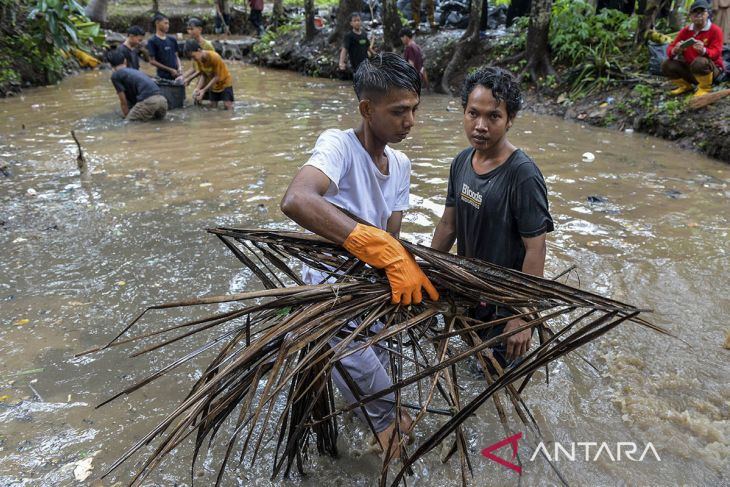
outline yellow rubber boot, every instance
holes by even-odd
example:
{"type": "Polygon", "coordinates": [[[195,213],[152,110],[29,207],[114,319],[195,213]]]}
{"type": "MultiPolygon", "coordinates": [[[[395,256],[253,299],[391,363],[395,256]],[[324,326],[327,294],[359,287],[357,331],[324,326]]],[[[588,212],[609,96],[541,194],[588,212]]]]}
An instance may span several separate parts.
{"type": "Polygon", "coordinates": [[[698,88],[694,94],[694,98],[708,94],[712,92],[712,85],[713,77],[712,73],[704,75],[694,75],[694,76],[698,83],[698,88]]]}
{"type": "Polygon", "coordinates": [[[670,80],[678,87],[668,93],[673,96],[680,95],[687,92],[692,91],[693,88],[691,84],[684,79],[680,78],[681,79],[676,79],[670,80]]]}

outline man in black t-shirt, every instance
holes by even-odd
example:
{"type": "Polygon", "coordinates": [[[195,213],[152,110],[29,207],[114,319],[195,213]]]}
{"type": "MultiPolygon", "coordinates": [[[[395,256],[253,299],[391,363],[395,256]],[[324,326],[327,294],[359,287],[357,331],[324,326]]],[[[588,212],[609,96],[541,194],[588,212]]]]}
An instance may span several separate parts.
{"type": "Polygon", "coordinates": [[[178,56],[178,44],[174,37],[167,35],[169,28],[169,21],[167,17],[159,13],[154,16],[154,23],[156,32],[147,42],[147,49],[150,55],[150,63],[157,68],[157,77],[164,79],[173,80],[182,76],[182,65],[178,56]]]}
{"type": "Polygon", "coordinates": [[[123,116],[130,121],[146,121],[165,118],[167,110],[167,101],[160,93],[160,89],[152,79],[144,73],[127,67],[126,60],[122,51],[117,49],[109,53],[108,58],[113,70],[111,81],[118,95],[123,116]]]}
{"type": "Polygon", "coordinates": [[[133,69],[139,70],[139,60],[138,47],[144,38],[145,32],[140,26],[134,25],[127,30],[127,37],[123,43],[118,48],[124,55],[127,62],[127,67],[133,69]]]}
{"type": "Polygon", "coordinates": [[[347,64],[347,58],[349,58],[353,73],[355,72],[362,61],[368,58],[368,55],[372,53],[367,34],[361,30],[361,19],[359,13],[353,13],[350,17],[350,24],[353,30],[345,35],[340,53],[339,62],[339,69],[342,71],[346,70],[347,64]]]}
{"type": "MultiPolygon", "coordinates": [[[[431,247],[448,252],[456,239],[458,255],[477,258],[499,265],[537,276],[543,276],[546,251],[546,234],[554,228],[548,205],[546,184],[540,170],[528,156],[509,142],[507,135],[521,106],[521,96],[519,85],[513,76],[505,70],[490,67],[482,69],[466,77],[462,91],[463,125],[471,147],[461,152],[451,164],[445,211],[435,231],[431,247]]],[[[495,349],[495,355],[505,364],[525,354],[530,346],[531,330],[527,329],[507,337],[503,346],[495,349]]],[[[483,304],[474,311],[474,317],[483,322],[514,315],[514,311],[483,304]]],[[[502,326],[489,329],[481,337],[487,339],[525,326],[525,320],[514,318],[502,326]]]]}

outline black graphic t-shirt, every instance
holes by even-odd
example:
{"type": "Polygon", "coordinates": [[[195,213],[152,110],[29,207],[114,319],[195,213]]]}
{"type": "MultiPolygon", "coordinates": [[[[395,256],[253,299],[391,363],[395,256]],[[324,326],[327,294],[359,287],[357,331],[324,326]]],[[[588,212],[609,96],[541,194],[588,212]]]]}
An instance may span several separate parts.
{"type": "Polygon", "coordinates": [[[367,58],[369,43],[367,35],[363,30],[360,34],[350,31],[344,36],[343,46],[348,53],[353,73],[356,71],[361,62],[367,58]]]}
{"type": "Polygon", "coordinates": [[[472,165],[473,147],[461,152],[452,162],[449,179],[446,207],[456,207],[457,253],[462,256],[479,258],[498,265],[521,271],[525,255],[525,248],[521,238],[535,237],[554,230],[554,226],[548,207],[547,190],[543,176],[533,161],[521,150],[514,151],[505,163],[482,176],[475,172],[472,165]]]}

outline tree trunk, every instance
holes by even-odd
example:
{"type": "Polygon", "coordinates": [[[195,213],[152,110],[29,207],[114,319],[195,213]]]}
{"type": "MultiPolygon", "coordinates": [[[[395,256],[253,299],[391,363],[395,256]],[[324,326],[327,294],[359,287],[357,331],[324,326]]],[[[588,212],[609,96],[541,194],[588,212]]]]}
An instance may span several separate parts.
{"type": "Polygon", "coordinates": [[[398,34],[402,26],[396,3],[396,0],[382,0],[383,12],[383,51],[394,51],[396,46],[401,44],[398,34]]]}
{"type": "Polygon", "coordinates": [[[317,32],[314,23],[314,0],[304,0],[305,16],[305,39],[310,42],[315,36],[317,32]]]}
{"type": "Polygon", "coordinates": [[[350,14],[359,11],[361,4],[361,0],[339,0],[338,8],[335,23],[335,28],[328,39],[329,44],[335,43],[339,45],[341,44],[345,34],[351,30],[350,21],[350,14]]]}
{"type": "Polygon", "coordinates": [[[95,22],[106,22],[107,16],[108,0],[90,0],[89,4],[85,7],[84,14],[91,20],[95,22]]]}
{"type": "Polygon", "coordinates": [[[527,48],[526,53],[527,65],[524,72],[529,75],[534,82],[538,85],[540,79],[548,75],[556,74],[550,60],[549,49],[549,33],[552,4],[552,0],[533,0],[531,9],[526,42],[527,48]]]}
{"type": "Polygon", "coordinates": [[[652,28],[657,17],[661,10],[667,6],[670,0],[647,0],[645,9],[642,16],[640,17],[638,26],[634,40],[634,45],[639,46],[643,44],[645,40],[645,34],[652,28]]]}
{"type": "Polygon", "coordinates": [[[450,60],[445,69],[441,79],[440,90],[447,94],[451,94],[450,79],[455,71],[477,50],[480,44],[479,34],[480,18],[483,5],[484,0],[472,0],[470,10],[469,23],[463,35],[456,44],[454,52],[450,60]]]}
{"type": "Polygon", "coordinates": [[[272,12],[273,19],[273,27],[277,27],[283,23],[284,17],[284,13],[283,0],[274,0],[272,12]]]}

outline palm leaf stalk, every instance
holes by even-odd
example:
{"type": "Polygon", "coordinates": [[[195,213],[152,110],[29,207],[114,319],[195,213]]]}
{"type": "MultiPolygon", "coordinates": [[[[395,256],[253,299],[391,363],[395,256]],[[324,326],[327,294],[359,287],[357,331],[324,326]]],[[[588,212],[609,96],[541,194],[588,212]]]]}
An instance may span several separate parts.
{"type": "MultiPolygon", "coordinates": [[[[264,444],[275,442],[271,479],[290,473],[293,466],[302,474],[311,442],[320,454],[337,455],[338,418],[345,412],[364,408],[367,403],[394,393],[397,415],[408,409],[414,414],[414,429],[429,413],[446,419],[439,427],[411,448],[399,430],[400,444],[386,452],[400,449],[400,462],[394,463],[391,455],[384,455],[379,485],[396,484],[412,471],[413,464],[441,445],[444,463],[457,453],[463,485],[467,484],[472,471],[463,424],[490,399],[508,434],[508,406],[537,438],[542,434],[521,394],[537,370],[546,366],[622,324],[630,323],[668,334],[639,316],[645,310],[557,282],[401,241],[421,262],[421,267],[441,294],[442,300],[406,307],[390,304],[390,287],[384,274],[349,255],[342,247],[310,234],[264,230],[217,228],[210,229],[263,284],[266,290],[185,300],[147,308],[105,346],[85,352],[89,353],[154,339],[154,343],[132,354],[144,355],[205,332],[212,335],[201,345],[97,406],[131,393],[210,350],[220,348],[181,404],[109,467],[106,476],[147,445],[157,444],[130,482],[138,486],[171,451],[194,436],[193,467],[200,452],[220,439],[226,451],[219,463],[216,485],[220,485],[232,458],[254,464],[264,444]],[[536,327],[539,341],[519,364],[504,371],[489,349],[521,328],[483,341],[478,332],[506,323],[507,318],[484,322],[469,317],[468,310],[483,302],[507,308],[527,322],[522,329],[536,327]],[[373,394],[363,394],[338,361],[367,347],[382,347],[389,352],[393,386],[373,394]],[[193,306],[220,305],[226,303],[236,309],[129,337],[130,332],[148,311],[193,306]],[[459,384],[466,360],[475,357],[484,376],[483,389],[467,393],[459,384]],[[336,368],[357,397],[354,404],[336,405],[331,375],[336,368]],[[330,282],[304,286],[298,273],[301,263],[326,274],[330,282]],[[353,322],[358,323],[353,331],[343,329],[353,322]],[[373,332],[376,321],[386,325],[373,332]]],[[[560,481],[567,482],[551,462],[560,481]]]]}

